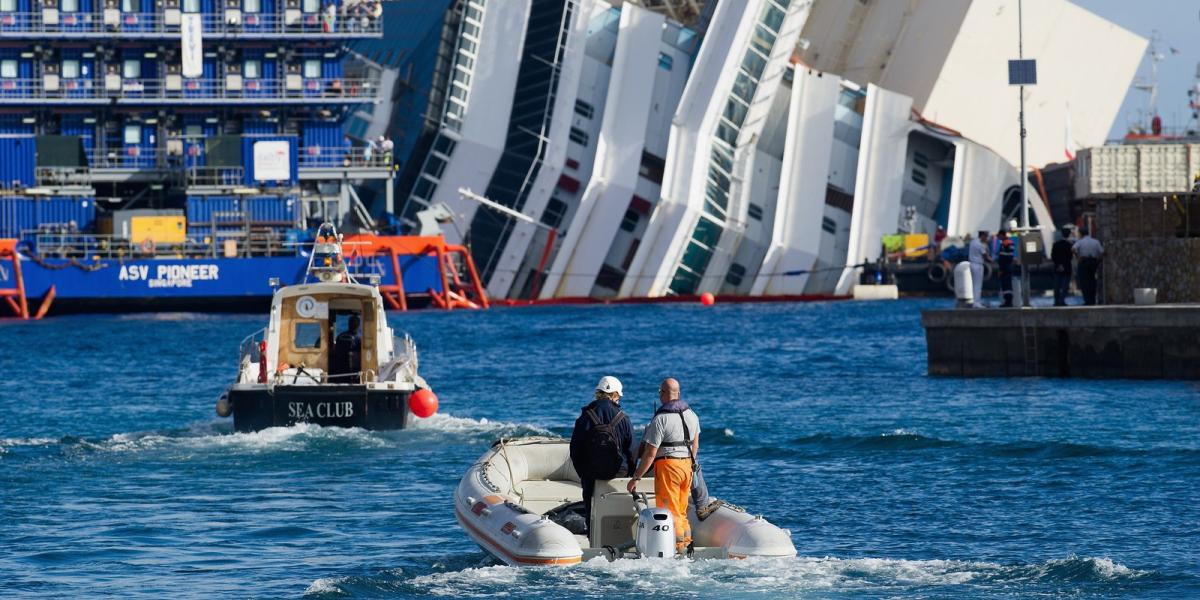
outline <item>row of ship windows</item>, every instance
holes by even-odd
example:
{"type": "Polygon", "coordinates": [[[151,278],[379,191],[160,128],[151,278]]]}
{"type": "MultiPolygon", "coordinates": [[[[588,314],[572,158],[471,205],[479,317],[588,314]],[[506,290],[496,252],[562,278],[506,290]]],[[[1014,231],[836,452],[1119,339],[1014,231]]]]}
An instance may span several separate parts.
{"type": "MultiPolygon", "coordinates": [[[[76,59],[63,59],[61,63],[60,77],[64,79],[76,79],[89,76],[87,65],[76,59]]],[[[138,59],[124,60],[121,64],[121,73],[123,78],[128,79],[140,78],[142,70],[142,61],[138,59]]],[[[249,59],[242,62],[242,77],[246,79],[257,79],[262,77],[262,60],[249,59]]],[[[0,59],[0,79],[15,79],[19,77],[18,59],[0,59]]],[[[309,59],[302,62],[302,77],[312,79],[321,77],[322,60],[317,59],[309,59]]]]}

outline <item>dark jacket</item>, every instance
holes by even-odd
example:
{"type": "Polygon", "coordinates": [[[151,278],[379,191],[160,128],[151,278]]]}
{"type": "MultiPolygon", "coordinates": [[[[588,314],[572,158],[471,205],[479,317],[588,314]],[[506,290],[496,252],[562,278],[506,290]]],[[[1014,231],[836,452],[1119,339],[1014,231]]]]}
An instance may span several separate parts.
{"type": "Polygon", "coordinates": [[[996,255],[998,267],[1003,271],[1011,271],[1015,257],[1015,247],[1011,239],[1005,239],[1000,244],[996,255]]]}
{"type": "MultiPolygon", "coordinates": [[[[585,465],[591,463],[590,454],[593,450],[588,442],[590,438],[589,433],[594,426],[586,411],[593,408],[601,423],[611,423],[620,410],[619,406],[611,401],[604,399],[594,401],[582,409],[580,417],[576,420],[570,443],[570,453],[573,465],[585,465]]],[[[627,414],[625,419],[614,428],[613,433],[619,446],[623,451],[620,457],[621,471],[628,474],[633,472],[636,462],[633,434],[630,420],[627,414]]]]}
{"type": "Polygon", "coordinates": [[[1072,264],[1073,251],[1072,250],[1073,246],[1071,242],[1065,239],[1060,239],[1053,244],[1051,254],[1051,258],[1056,267],[1056,271],[1070,273],[1072,264]]]}

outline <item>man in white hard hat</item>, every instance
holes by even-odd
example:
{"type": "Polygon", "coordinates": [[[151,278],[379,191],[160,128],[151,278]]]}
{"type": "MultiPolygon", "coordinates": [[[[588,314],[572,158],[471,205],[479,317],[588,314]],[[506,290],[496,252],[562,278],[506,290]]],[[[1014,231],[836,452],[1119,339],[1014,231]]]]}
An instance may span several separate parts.
{"type": "Polygon", "coordinates": [[[622,384],[616,377],[604,376],[597,384],[592,402],[583,408],[581,415],[576,421],[570,443],[570,454],[573,466],[580,477],[585,510],[584,518],[590,529],[590,517],[595,481],[627,476],[635,468],[632,429],[628,416],[621,410],[622,384]]]}

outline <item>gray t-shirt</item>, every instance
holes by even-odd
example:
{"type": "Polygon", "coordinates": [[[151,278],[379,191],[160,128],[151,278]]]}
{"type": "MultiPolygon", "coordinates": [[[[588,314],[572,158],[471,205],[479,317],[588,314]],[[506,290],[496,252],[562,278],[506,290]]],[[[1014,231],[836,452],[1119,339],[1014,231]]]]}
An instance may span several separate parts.
{"type": "Polygon", "coordinates": [[[698,417],[694,411],[689,409],[682,413],[683,419],[680,418],[680,413],[661,413],[656,415],[648,425],[644,433],[643,442],[658,447],[656,458],[686,458],[690,455],[687,446],[663,446],[664,442],[686,441],[684,435],[683,421],[686,421],[690,439],[695,440],[701,431],[698,417]]]}

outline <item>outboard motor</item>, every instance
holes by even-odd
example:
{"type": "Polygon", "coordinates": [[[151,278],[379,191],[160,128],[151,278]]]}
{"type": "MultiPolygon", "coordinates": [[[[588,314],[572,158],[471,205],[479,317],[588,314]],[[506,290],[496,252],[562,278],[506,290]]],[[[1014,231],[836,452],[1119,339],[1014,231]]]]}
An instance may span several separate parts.
{"type": "Polygon", "coordinates": [[[674,558],[676,551],[674,525],[672,515],[667,509],[648,506],[644,495],[634,494],[634,503],[639,512],[636,525],[635,544],[639,557],[644,558],[674,558]]]}

